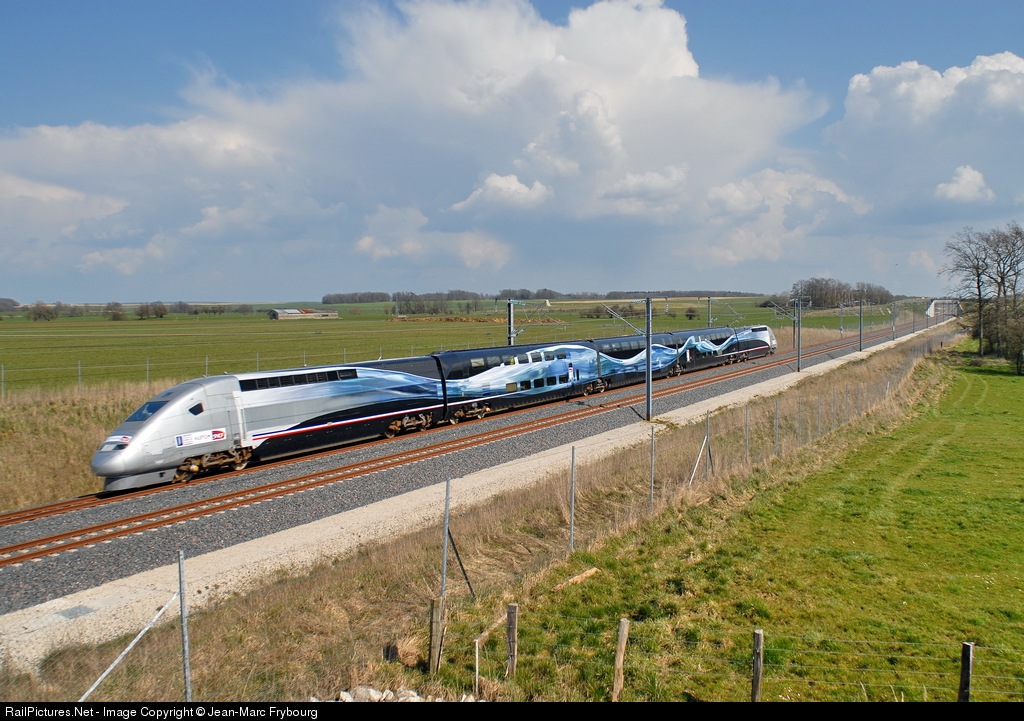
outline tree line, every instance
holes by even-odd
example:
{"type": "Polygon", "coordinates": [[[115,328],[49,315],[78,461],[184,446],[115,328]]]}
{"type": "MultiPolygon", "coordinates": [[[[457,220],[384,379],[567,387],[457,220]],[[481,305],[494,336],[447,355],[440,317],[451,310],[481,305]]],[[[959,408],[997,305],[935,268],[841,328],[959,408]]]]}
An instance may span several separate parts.
{"type": "Polygon", "coordinates": [[[1024,306],[1019,302],[1018,289],[1024,269],[1024,231],[1015,220],[1003,227],[979,232],[967,226],[946,243],[944,250],[947,262],[942,271],[950,280],[953,294],[960,297],[965,310],[963,321],[978,341],[978,356],[990,353],[1014,361],[1018,375],[1024,375],[1024,306]]]}
{"type": "Polygon", "coordinates": [[[892,292],[881,286],[865,282],[849,283],[833,278],[811,278],[794,282],[789,293],[781,293],[770,296],[763,305],[774,305],[783,308],[789,307],[794,301],[799,300],[804,308],[836,308],[842,306],[852,306],[861,302],[871,305],[887,305],[897,299],[892,292]]]}
{"type": "Polygon", "coordinates": [[[748,297],[760,294],[732,291],[713,291],[705,290],[611,291],[606,293],[584,292],[564,293],[546,288],[534,290],[506,288],[494,294],[484,294],[463,290],[457,290],[420,294],[409,292],[386,293],[382,292],[326,293],[322,298],[322,304],[329,305],[371,303],[436,304],[471,301],[479,302],[509,300],[529,301],[536,300],[613,300],[636,299],[648,297],[748,297]]]}
{"type": "MultiPolygon", "coordinates": [[[[162,318],[170,313],[191,315],[208,314],[222,314],[228,312],[247,314],[255,312],[253,305],[243,304],[235,306],[217,305],[193,305],[180,301],[173,303],[169,306],[161,301],[135,304],[127,306],[119,302],[109,302],[103,306],[71,305],[59,301],[53,304],[49,304],[43,301],[38,301],[26,309],[26,318],[35,321],[48,321],[63,317],[82,317],[86,315],[102,315],[111,320],[119,321],[128,319],[132,315],[143,320],[151,318],[162,318]]],[[[20,309],[20,305],[14,303],[11,311],[20,309]]]]}

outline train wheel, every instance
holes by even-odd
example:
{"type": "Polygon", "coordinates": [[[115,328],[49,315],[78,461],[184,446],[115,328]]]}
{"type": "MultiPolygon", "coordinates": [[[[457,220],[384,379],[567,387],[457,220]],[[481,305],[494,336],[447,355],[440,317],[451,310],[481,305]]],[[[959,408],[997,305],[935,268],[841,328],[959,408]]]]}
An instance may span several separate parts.
{"type": "Polygon", "coordinates": [[[233,470],[238,471],[244,470],[248,465],[248,459],[240,460],[233,463],[232,466],[233,470]]]}

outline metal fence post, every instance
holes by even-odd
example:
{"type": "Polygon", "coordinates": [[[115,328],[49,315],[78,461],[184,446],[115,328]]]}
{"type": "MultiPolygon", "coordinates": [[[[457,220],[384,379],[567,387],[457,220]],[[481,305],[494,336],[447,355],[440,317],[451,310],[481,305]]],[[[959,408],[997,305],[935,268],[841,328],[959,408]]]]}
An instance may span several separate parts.
{"type": "Polygon", "coordinates": [[[570,518],[569,549],[571,554],[574,550],[574,531],[575,527],[574,523],[575,519],[576,473],[575,450],[575,445],[571,449],[571,467],[570,490],[570,518]]]}
{"type": "Polygon", "coordinates": [[[652,424],[651,431],[650,456],[650,505],[652,512],[654,507],[655,485],[655,430],[652,424]]]}
{"type": "Polygon", "coordinates": [[[192,692],[190,662],[190,653],[188,629],[188,616],[185,587],[184,564],[184,553],[179,548],[178,553],[179,594],[181,622],[182,644],[183,672],[186,702],[192,702],[192,692]]]}

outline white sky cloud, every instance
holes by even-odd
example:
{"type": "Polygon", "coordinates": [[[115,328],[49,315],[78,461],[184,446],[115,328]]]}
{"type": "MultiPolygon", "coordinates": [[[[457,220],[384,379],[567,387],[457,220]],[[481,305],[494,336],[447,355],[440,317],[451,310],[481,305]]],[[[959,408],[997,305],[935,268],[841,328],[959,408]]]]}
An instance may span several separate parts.
{"type": "Polygon", "coordinates": [[[995,197],[994,192],[986,186],[983,174],[970,166],[961,166],[956,169],[953,178],[950,182],[938,184],[935,191],[937,197],[957,202],[991,202],[995,197]]]}
{"type": "Polygon", "coordinates": [[[0,129],[0,282],[7,296],[44,297],[73,292],[65,301],[123,300],[209,296],[218,289],[244,301],[362,289],[427,291],[461,288],[490,292],[506,286],[601,291],[633,287],[717,287],[774,293],[828,264],[846,282],[907,283],[896,292],[940,291],[934,263],[950,233],[964,225],[1000,225],[1012,218],[1024,194],[1020,129],[1024,124],[1024,59],[1006,51],[976,58],[963,66],[935,69],[913,59],[850,77],[844,111],[819,140],[814,130],[830,108],[824,97],[802,85],[786,86],[770,77],[755,82],[703,77],[684,15],[656,0],[608,0],[570,11],[564,25],[545,20],[526,0],[423,1],[340,6],[337,67],[318,76],[279,77],[267,85],[239,84],[213,67],[199,68],[163,123],[108,125],[96,122],[0,129]],[[48,277],[66,277],[59,287],[36,289],[44,266],[48,277]],[[910,275],[887,278],[868,274],[898,265],[910,275]]]}
{"type": "Polygon", "coordinates": [[[539,181],[534,181],[531,186],[524,185],[515,175],[500,176],[492,173],[485,180],[482,186],[474,190],[467,199],[454,204],[452,208],[456,210],[463,210],[480,203],[490,203],[527,208],[536,206],[543,202],[550,194],[550,189],[539,181]]]}

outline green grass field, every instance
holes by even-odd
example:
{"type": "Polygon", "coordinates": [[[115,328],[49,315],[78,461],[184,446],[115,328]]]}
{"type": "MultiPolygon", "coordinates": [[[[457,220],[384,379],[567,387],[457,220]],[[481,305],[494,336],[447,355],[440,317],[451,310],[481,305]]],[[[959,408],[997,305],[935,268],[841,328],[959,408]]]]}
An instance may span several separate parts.
{"type": "MultiPolygon", "coordinates": [[[[387,314],[388,304],[325,306],[339,312],[338,320],[271,321],[263,311],[246,316],[238,313],[178,315],[141,320],[131,315],[118,322],[96,315],[31,322],[22,314],[4,315],[0,324],[0,399],[22,390],[93,385],[109,382],[150,382],[159,386],[204,375],[329,364],[425,354],[440,350],[508,345],[507,305],[496,301],[467,314],[454,310],[445,316],[393,318],[387,314]]],[[[518,344],[633,334],[633,328],[644,329],[643,305],[625,301],[607,302],[588,300],[514,306],[518,344]],[[604,311],[606,304],[623,313],[629,309],[641,314],[625,322],[604,311]]],[[[712,322],[716,325],[772,324],[781,338],[792,333],[792,321],[758,305],[762,298],[731,298],[712,301],[712,322]]],[[[656,332],[707,326],[707,301],[675,297],[652,302],[652,329],[656,332]]],[[[805,312],[804,325],[838,330],[841,321],[848,334],[857,330],[858,317],[848,314],[842,320],[836,311],[805,312]]],[[[872,308],[864,318],[866,328],[892,323],[888,308],[872,308]]]]}

